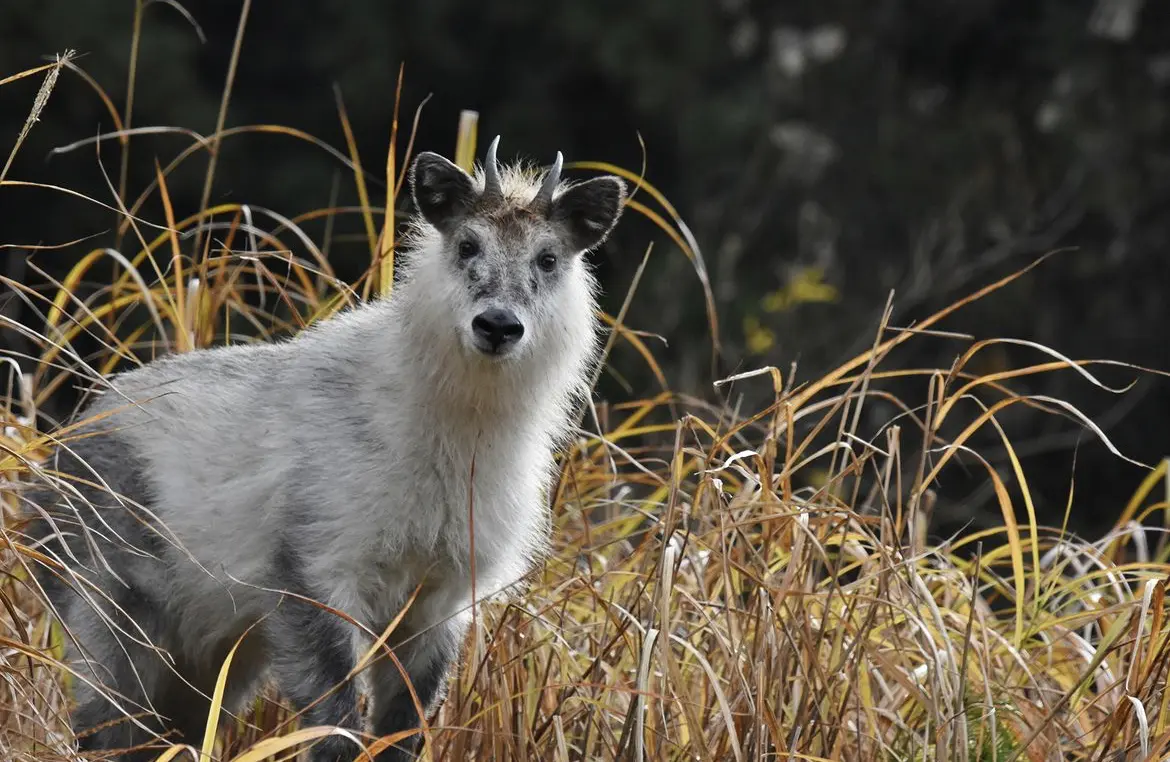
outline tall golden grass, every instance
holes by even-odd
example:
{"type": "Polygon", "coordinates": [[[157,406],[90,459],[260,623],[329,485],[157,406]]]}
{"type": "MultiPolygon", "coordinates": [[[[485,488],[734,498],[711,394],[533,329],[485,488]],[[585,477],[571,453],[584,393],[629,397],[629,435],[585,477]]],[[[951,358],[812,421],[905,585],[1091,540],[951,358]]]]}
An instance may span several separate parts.
{"type": "MultiPolygon", "coordinates": [[[[422,730],[428,759],[655,760],[1165,760],[1170,753],[1167,675],[1168,468],[1153,466],[1107,537],[1091,543],[1037,521],[1026,475],[996,415],[1025,404],[1078,420],[1106,443],[1105,435],[1068,403],[1013,392],[1013,381],[1048,373],[1075,373],[1101,387],[1093,366],[1033,344],[1038,362],[984,376],[971,372],[972,358],[998,341],[970,340],[949,369],[907,369],[891,364],[889,353],[907,342],[923,341],[952,313],[1005,287],[1036,263],[903,330],[879,324],[872,347],[821,378],[797,385],[774,367],[740,375],[718,386],[771,384],[773,402],[757,411],[671,394],[594,406],[579,440],[566,455],[553,499],[553,554],[511,601],[484,606],[444,705],[422,730]],[[1002,511],[1003,525],[931,545],[927,540],[938,475],[959,457],[984,469],[1002,511]],[[972,447],[976,432],[996,432],[1012,466],[1006,479],[972,447]],[[861,410],[878,398],[903,411],[874,437],[861,436],[861,410]],[[924,398],[900,401],[886,390],[889,381],[920,378],[924,398]]],[[[72,760],[67,718],[69,670],[59,662],[59,634],[27,582],[29,564],[47,561],[24,541],[19,486],[35,479],[52,442],[69,438],[69,428],[39,431],[35,411],[67,383],[90,383],[119,366],[222,342],[286,334],[378,293],[392,292],[397,199],[414,143],[400,147],[397,107],[389,145],[384,208],[374,205],[343,107],[344,152],[279,124],[226,128],[222,112],[214,135],[196,137],[135,197],[122,179],[104,205],[120,215],[117,246],[85,251],[65,277],[44,287],[4,282],[37,319],[6,326],[38,349],[30,373],[6,363],[7,392],[0,402],[0,479],[4,489],[0,573],[0,757],[6,760],[72,760]],[[361,204],[281,218],[234,202],[176,211],[168,193],[168,176],[182,163],[207,157],[209,189],[220,143],[278,133],[330,150],[351,171],[361,204]],[[342,282],[304,223],[344,215],[361,217],[371,264],[356,282],[342,282]],[[164,218],[150,222],[140,216],[148,200],[160,200],[164,218]],[[94,289],[88,276],[113,261],[114,275],[94,289]],[[99,349],[82,357],[73,344],[89,336],[99,349]]],[[[205,748],[161,747],[159,759],[278,760],[330,728],[297,728],[271,689],[226,727],[213,712],[205,748]]],[[[620,172],[639,186],[629,208],[651,220],[697,267],[714,336],[718,325],[699,250],[670,202],[637,172],[590,161],[576,168],[620,172]]],[[[603,317],[614,344],[629,343],[666,389],[668,380],[639,332],[626,327],[623,310],[603,317]]],[[[46,77],[27,126],[41,116],[58,75],[84,75],[68,57],[0,79],[46,77]]],[[[88,78],[118,128],[103,138],[128,145],[136,133],[97,84],[88,78]]],[[[475,115],[466,115],[454,153],[466,166],[474,155],[475,115]]],[[[0,195],[38,184],[3,176],[0,195]]]]}

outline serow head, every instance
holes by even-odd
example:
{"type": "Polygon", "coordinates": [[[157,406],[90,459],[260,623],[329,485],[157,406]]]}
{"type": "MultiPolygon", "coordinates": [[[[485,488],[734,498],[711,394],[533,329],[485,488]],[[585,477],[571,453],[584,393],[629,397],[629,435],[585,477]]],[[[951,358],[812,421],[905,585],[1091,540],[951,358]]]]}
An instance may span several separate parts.
{"type": "Polygon", "coordinates": [[[566,341],[574,326],[592,320],[592,282],[581,256],[603,242],[620,217],[626,193],[625,182],[614,176],[603,176],[573,185],[561,184],[562,157],[559,152],[550,169],[540,179],[518,167],[500,168],[497,158],[498,136],[490,145],[481,171],[474,177],[442,156],[428,151],[418,155],[411,168],[411,192],[422,220],[438,235],[422,266],[427,269],[437,299],[444,300],[444,313],[451,317],[464,349],[498,361],[540,351],[541,342],[566,341]]]}

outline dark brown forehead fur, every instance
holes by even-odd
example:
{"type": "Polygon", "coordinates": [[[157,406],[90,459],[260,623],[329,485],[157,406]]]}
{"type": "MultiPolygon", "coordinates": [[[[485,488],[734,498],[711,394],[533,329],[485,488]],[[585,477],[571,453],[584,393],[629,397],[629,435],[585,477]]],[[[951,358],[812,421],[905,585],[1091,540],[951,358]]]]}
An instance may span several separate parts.
{"type": "Polygon", "coordinates": [[[532,227],[546,222],[545,218],[525,205],[508,199],[497,201],[479,199],[471,214],[484,220],[493,226],[503,241],[521,241],[532,227]]]}

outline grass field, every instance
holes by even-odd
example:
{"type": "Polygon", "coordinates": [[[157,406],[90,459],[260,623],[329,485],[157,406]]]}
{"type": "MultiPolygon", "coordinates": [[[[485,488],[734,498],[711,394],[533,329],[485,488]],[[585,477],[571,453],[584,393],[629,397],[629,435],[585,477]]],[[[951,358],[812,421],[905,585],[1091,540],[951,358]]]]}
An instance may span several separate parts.
{"type": "MultiPolygon", "coordinates": [[[[553,554],[513,599],[483,607],[446,703],[424,730],[428,758],[496,760],[1163,760],[1170,754],[1167,603],[1169,475],[1165,462],[1153,465],[1127,505],[1100,507],[1120,515],[1114,531],[1095,543],[1037,523],[1026,476],[996,418],[1010,406],[1028,405],[1078,420],[1093,437],[1105,435],[1060,400],[1024,397],[1012,385],[1035,374],[1070,373],[1100,387],[1093,362],[1074,361],[1035,345],[1035,364],[978,376],[967,369],[996,339],[962,339],[951,368],[904,368],[889,361],[896,348],[945,329],[948,315],[1009,285],[1020,273],[988,285],[909,330],[876,325],[873,347],[821,378],[796,383],[775,367],[740,375],[699,400],[665,392],[648,400],[610,400],[586,412],[580,441],[565,456],[554,502],[553,554]],[[958,457],[986,472],[1002,510],[1003,526],[930,545],[927,540],[938,474],[958,457]],[[976,431],[997,431],[1013,467],[1005,476],[970,447],[976,431]],[[903,410],[872,438],[859,435],[864,405],[877,397],[903,410]],[[773,404],[751,411],[727,403],[746,384],[774,389],[773,404]],[[920,399],[894,399],[888,383],[919,379],[920,399]]],[[[109,198],[87,199],[120,215],[119,248],[76,246],[55,253],[77,263],[60,283],[3,285],[25,304],[23,326],[5,324],[37,349],[25,372],[4,361],[0,471],[4,491],[0,575],[0,754],[4,760],[71,760],[67,715],[69,672],[56,661],[58,633],[27,583],[27,566],[45,559],[22,541],[19,486],[33,480],[54,438],[68,439],[69,431],[41,431],[34,412],[66,384],[91,384],[99,374],[168,351],[281,335],[391,288],[396,222],[393,203],[375,204],[352,141],[339,149],[362,204],[276,220],[236,203],[173,209],[166,178],[182,162],[207,162],[210,189],[220,139],[266,140],[265,132],[316,140],[281,127],[223,129],[159,166],[156,183],[134,194],[112,185],[109,198]],[[370,253],[370,268],[352,284],[335,277],[323,242],[300,229],[307,221],[346,213],[361,217],[370,253]],[[145,202],[161,202],[162,218],[142,219],[145,202]],[[83,354],[74,348],[82,338],[97,349],[83,354]]],[[[291,729],[288,711],[270,691],[202,752],[226,762],[290,759],[293,747],[329,729],[291,729]]],[[[664,237],[654,256],[701,256],[680,218],[662,195],[644,181],[629,208],[658,224],[664,237]]],[[[605,316],[613,345],[626,344],[670,388],[649,344],[619,314],[605,316]]],[[[45,79],[28,128],[32,129],[58,76],[74,76],[66,60],[0,78],[0,86],[26,75],[45,79]]],[[[399,193],[411,143],[405,120],[392,136],[385,184],[399,193]]],[[[466,166],[476,156],[474,119],[460,126],[456,158],[466,166]]],[[[0,195],[29,189],[30,180],[6,176],[0,174],[0,195]]],[[[167,759],[199,758],[198,750],[176,746],[159,753],[167,759]]],[[[619,171],[635,182],[640,174],[594,162],[575,169],[619,171]]],[[[129,142],[134,132],[114,131],[109,138],[129,142]]]]}

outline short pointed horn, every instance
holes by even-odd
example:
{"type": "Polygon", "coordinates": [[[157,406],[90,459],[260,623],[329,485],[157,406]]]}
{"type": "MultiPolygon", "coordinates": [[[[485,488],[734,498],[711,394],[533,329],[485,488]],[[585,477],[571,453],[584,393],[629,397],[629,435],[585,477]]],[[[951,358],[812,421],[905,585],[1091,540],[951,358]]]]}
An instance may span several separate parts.
{"type": "Polygon", "coordinates": [[[563,162],[562,153],[558,151],[554,162],[530,207],[536,211],[543,212],[547,210],[552,201],[553,194],[559,184],[563,162]]]}
{"type": "Polygon", "coordinates": [[[486,155],[484,167],[485,185],[483,194],[485,197],[502,198],[503,194],[499,172],[499,166],[497,160],[497,154],[500,138],[498,134],[490,144],[486,155]]]}

